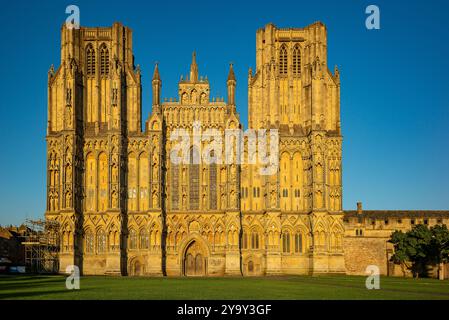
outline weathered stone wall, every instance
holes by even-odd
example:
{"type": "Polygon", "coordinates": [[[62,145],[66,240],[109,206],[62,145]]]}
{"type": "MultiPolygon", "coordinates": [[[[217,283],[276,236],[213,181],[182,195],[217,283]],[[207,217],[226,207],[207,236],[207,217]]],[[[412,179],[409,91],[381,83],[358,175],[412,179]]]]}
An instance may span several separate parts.
{"type": "Polygon", "coordinates": [[[363,237],[350,237],[346,236],[344,240],[345,263],[347,274],[354,275],[365,275],[365,271],[368,265],[374,265],[378,266],[382,275],[387,275],[387,253],[386,251],[387,239],[383,238],[363,237]]]}

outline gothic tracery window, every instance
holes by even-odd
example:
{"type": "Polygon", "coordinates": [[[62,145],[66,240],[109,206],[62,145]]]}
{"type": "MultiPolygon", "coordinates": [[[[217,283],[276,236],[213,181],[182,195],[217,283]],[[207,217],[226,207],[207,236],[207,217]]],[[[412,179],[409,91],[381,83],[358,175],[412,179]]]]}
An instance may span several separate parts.
{"type": "Polygon", "coordinates": [[[108,205],[108,196],[107,192],[108,186],[108,161],[106,153],[102,152],[99,157],[99,161],[98,172],[100,192],[99,193],[99,204],[100,208],[98,208],[102,211],[105,211],[107,209],[108,205]]]}
{"type": "Polygon", "coordinates": [[[296,76],[300,76],[301,72],[301,53],[299,45],[296,45],[293,50],[293,62],[293,75],[296,76]]]}
{"type": "Polygon", "coordinates": [[[287,50],[284,44],[280,49],[279,56],[279,71],[280,75],[287,75],[288,70],[287,51],[287,50]]]}
{"type": "Polygon", "coordinates": [[[190,156],[189,173],[190,189],[189,196],[190,210],[199,210],[199,179],[200,181],[199,172],[199,153],[196,148],[192,148],[190,156]]]}
{"type": "Polygon", "coordinates": [[[97,251],[98,253],[102,253],[106,252],[106,236],[103,230],[100,230],[97,234],[97,251]]]}
{"type": "Polygon", "coordinates": [[[242,240],[242,247],[243,249],[247,249],[248,247],[248,235],[246,231],[243,231],[242,240]]]}
{"type": "Polygon", "coordinates": [[[128,157],[128,210],[133,211],[138,210],[137,205],[137,187],[138,183],[137,179],[138,171],[137,173],[138,167],[138,161],[136,156],[134,153],[130,153],[128,157]]]}
{"type": "Polygon", "coordinates": [[[253,231],[251,234],[251,248],[254,249],[259,249],[259,235],[257,231],[253,231]]]}
{"type": "Polygon", "coordinates": [[[284,231],[286,232],[282,233],[282,243],[283,253],[289,253],[290,251],[290,233],[288,231],[284,231]]]}
{"type": "Polygon", "coordinates": [[[148,249],[149,247],[149,235],[148,230],[144,229],[140,231],[140,236],[139,234],[140,240],[140,248],[143,249],[148,249]]]}
{"type": "Polygon", "coordinates": [[[109,75],[109,52],[107,46],[104,44],[103,43],[100,49],[100,73],[102,76],[106,76],[109,75]]]}
{"type": "Polygon", "coordinates": [[[129,248],[132,249],[137,249],[137,234],[135,230],[133,229],[131,229],[129,233],[129,248]]]}
{"type": "Polygon", "coordinates": [[[217,209],[217,166],[214,162],[210,164],[209,173],[209,182],[210,198],[209,196],[210,204],[210,209],[213,210],[217,209]]]}
{"type": "Polygon", "coordinates": [[[97,173],[97,165],[95,157],[93,153],[89,153],[87,157],[86,166],[86,209],[89,211],[94,211],[96,208],[96,192],[95,192],[97,184],[97,179],[96,181],[97,173]]]}
{"type": "Polygon", "coordinates": [[[303,251],[302,234],[300,233],[296,233],[295,236],[295,252],[298,253],[302,253],[303,251]]]}
{"type": "Polygon", "coordinates": [[[171,208],[175,210],[179,209],[179,166],[176,164],[171,164],[171,208]]]}
{"type": "Polygon", "coordinates": [[[92,232],[91,231],[87,231],[85,235],[85,238],[84,249],[86,253],[93,253],[94,251],[94,237],[92,232]]]}
{"type": "Polygon", "coordinates": [[[92,45],[90,44],[89,44],[86,49],[86,72],[88,76],[92,76],[95,75],[95,62],[96,64],[95,57],[95,51],[92,45]]]}

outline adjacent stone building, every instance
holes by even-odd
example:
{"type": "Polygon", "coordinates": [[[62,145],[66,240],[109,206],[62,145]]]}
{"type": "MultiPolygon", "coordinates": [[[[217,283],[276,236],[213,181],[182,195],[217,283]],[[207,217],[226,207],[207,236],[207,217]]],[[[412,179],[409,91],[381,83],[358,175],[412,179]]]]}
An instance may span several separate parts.
{"type": "MultiPolygon", "coordinates": [[[[227,132],[235,132],[242,128],[235,102],[236,78],[231,64],[227,80],[227,100],[211,97],[209,79],[200,75],[196,57],[193,53],[189,74],[178,82],[178,97],[161,101],[162,81],[156,64],[152,81],[152,111],[142,130],[141,73],[135,65],[132,47],[132,30],[116,22],[112,27],[69,29],[64,25],[61,32],[61,64],[56,70],[51,66],[48,76],[48,130],[47,134],[48,176],[46,218],[60,222],[60,269],[63,273],[68,265],[78,265],[84,274],[163,275],[263,275],[341,273],[363,273],[367,265],[376,260],[386,266],[388,230],[375,240],[368,240],[370,226],[364,221],[379,214],[343,212],[341,171],[342,143],[340,116],[340,79],[337,67],[332,73],[327,66],[327,38],[325,25],[318,22],[304,28],[279,29],[270,23],[256,33],[256,68],[248,72],[248,120],[250,129],[272,131],[266,136],[268,145],[275,145],[276,152],[263,153],[247,133],[242,148],[215,148],[213,143],[228,142],[227,132]],[[176,131],[188,135],[187,162],[175,163],[173,155],[178,154],[178,140],[173,138],[176,131]],[[276,159],[277,167],[268,174],[264,156],[276,159]],[[365,259],[359,253],[373,249],[374,253],[365,259]]],[[[446,223],[449,212],[441,213],[446,223]]]]}

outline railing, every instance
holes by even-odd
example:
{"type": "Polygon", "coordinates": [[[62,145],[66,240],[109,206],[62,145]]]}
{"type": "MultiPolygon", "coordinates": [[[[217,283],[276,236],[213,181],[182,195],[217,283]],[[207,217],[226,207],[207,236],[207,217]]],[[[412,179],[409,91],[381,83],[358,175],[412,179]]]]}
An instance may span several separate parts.
{"type": "Polygon", "coordinates": [[[106,39],[111,37],[111,30],[109,29],[100,29],[96,28],[98,29],[85,29],[83,30],[83,34],[84,38],[106,38],[106,39]]]}

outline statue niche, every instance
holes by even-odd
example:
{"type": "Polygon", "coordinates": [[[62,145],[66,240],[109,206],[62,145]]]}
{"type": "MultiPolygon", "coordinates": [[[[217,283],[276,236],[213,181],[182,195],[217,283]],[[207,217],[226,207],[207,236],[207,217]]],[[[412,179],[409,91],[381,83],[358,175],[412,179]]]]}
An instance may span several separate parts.
{"type": "Polygon", "coordinates": [[[194,88],[194,90],[192,90],[191,95],[191,103],[195,104],[196,102],[197,104],[197,92],[194,88]]]}
{"type": "Polygon", "coordinates": [[[200,104],[203,104],[201,105],[207,104],[207,97],[205,93],[203,92],[200,97],[200,104]]]}

